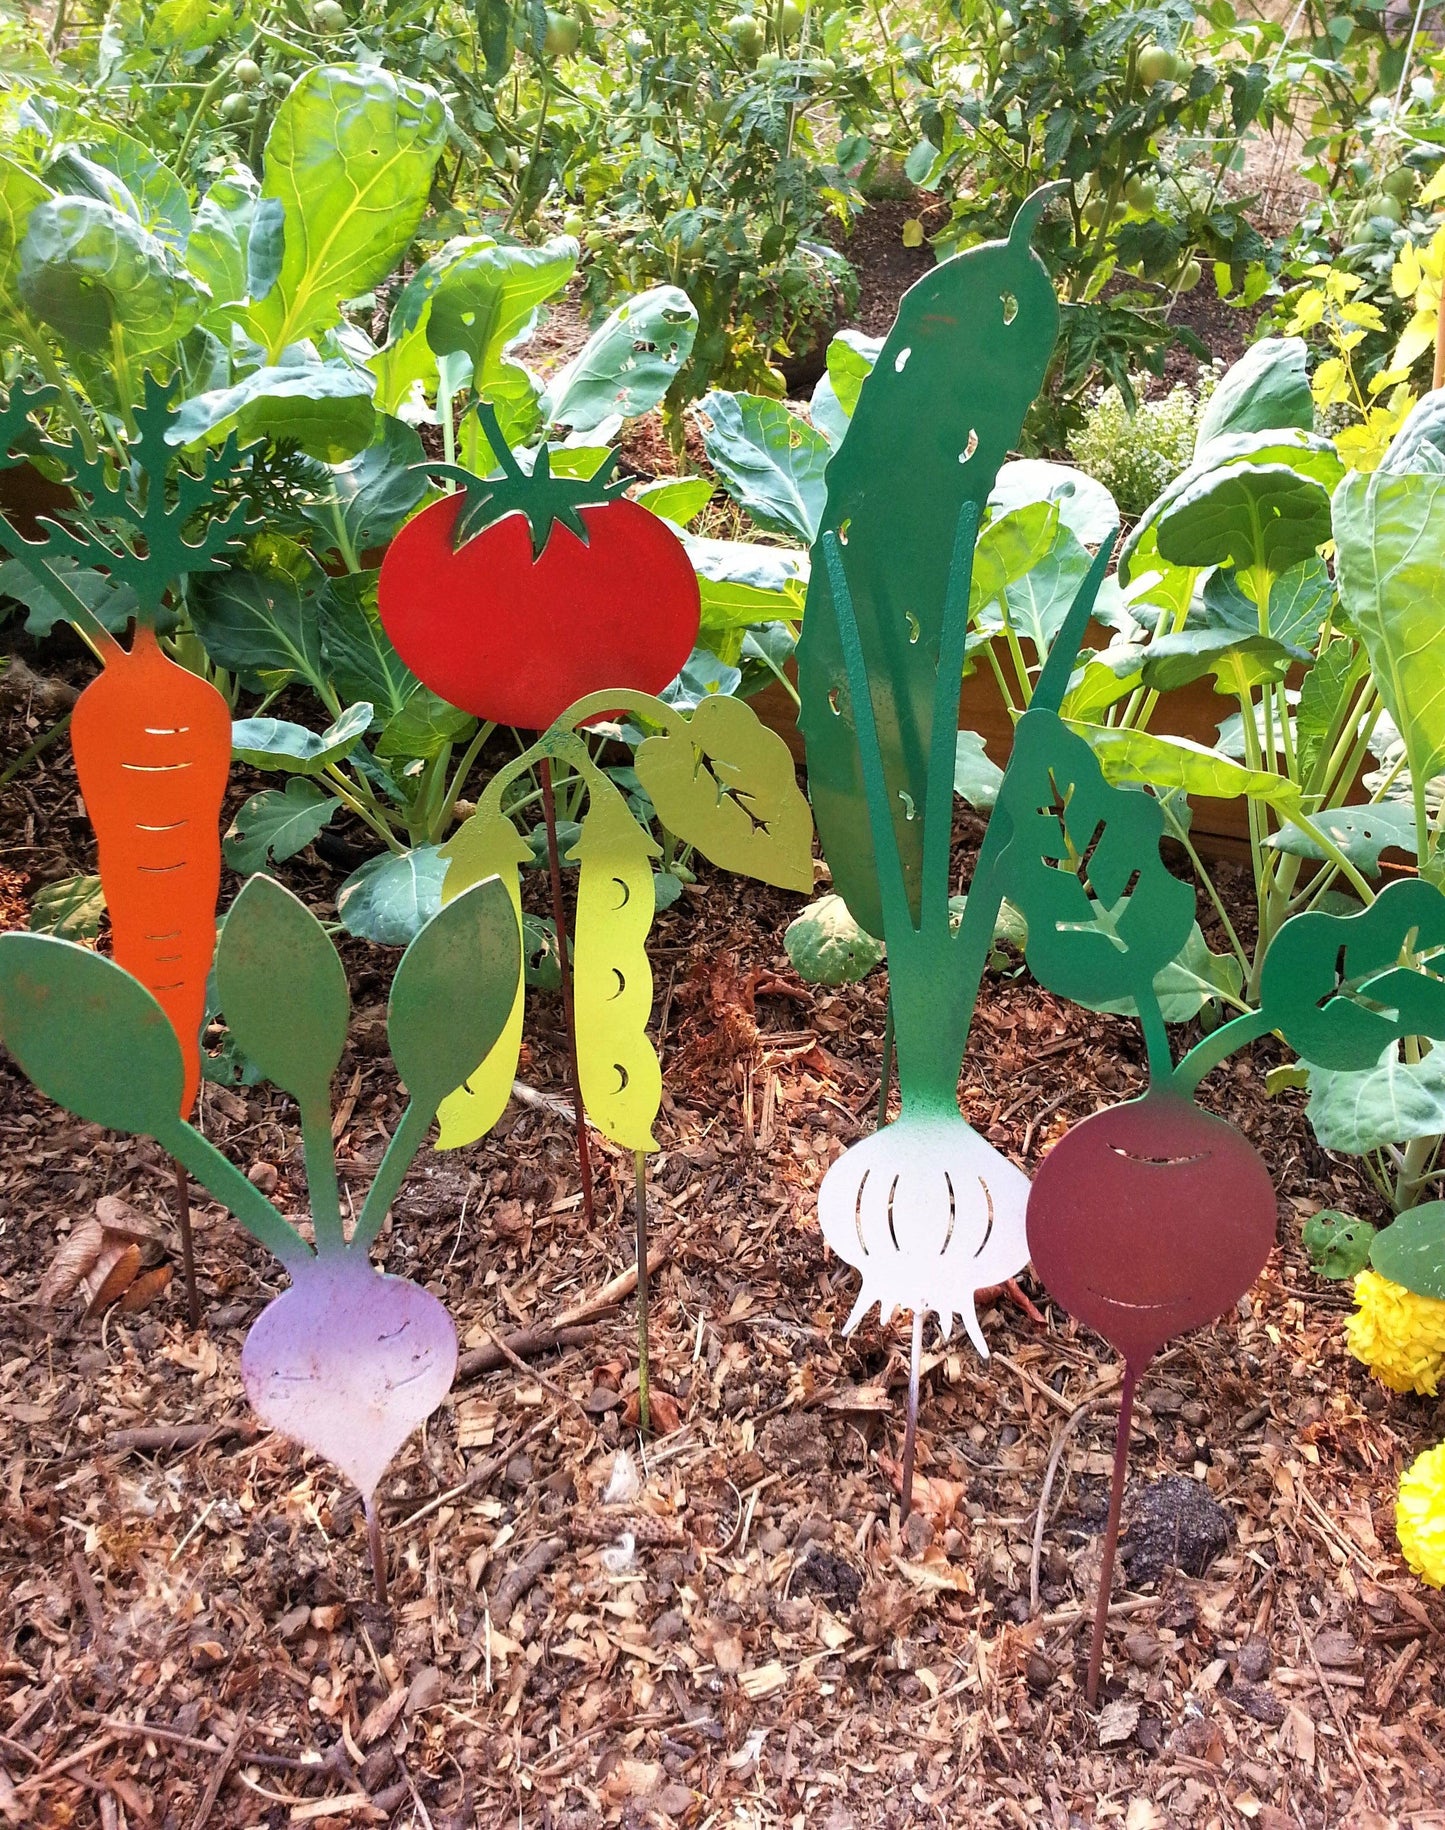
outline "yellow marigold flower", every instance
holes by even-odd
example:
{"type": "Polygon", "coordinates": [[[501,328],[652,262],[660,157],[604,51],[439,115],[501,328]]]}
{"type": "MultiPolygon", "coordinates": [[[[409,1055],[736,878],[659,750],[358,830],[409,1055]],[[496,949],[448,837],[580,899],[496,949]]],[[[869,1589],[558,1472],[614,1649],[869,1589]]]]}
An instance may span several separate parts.
{"type": "Polygon", "coordinates": [[[1356,1308],[1347,1325],[1347,1345],[1350,1352],[1393,1390],[1435,1396],[1445,1375],[1445,1302],[1416,1294],[1373,1271],[1365,1270],[1356,1277],[1354,1289],[1356,1308]]]}
{"type": "Polygon", "coordinates": [[[1438,1588],[1445,1587],[1445,1443],[1421,1454],[1401,1478],[1396,1513],[1396,1531],[1406,1562],[1425,1583],[1438,1588]]]}

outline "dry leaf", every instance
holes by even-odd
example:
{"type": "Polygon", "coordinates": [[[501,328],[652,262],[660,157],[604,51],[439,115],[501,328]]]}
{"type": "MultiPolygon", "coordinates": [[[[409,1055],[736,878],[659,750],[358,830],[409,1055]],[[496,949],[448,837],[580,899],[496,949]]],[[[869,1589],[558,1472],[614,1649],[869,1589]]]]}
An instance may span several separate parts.
{"type": "Polygon", "coordinates": [[[103,1227],[98,1220],[88,1219],[76,1226],[60,1245],[39,1286],[38,1299],[42,1305],[54,1306],[72,1295],[82,1280],[94,1267],[103,1248],[105,1239],[103,1227]]]}
{"type": "Polygon", "coordinates": [[[926,1591],[952,1590],[972,1595],[973,1591],[973,1576],[969,1568],[951,1563],[942,1548],[935,1545],[927,1548],[917,1562],[895,1557],[893,1563],[899,1574],[916,1587],[926,1591]]]}
{"type": "Polygon", "coordinates": [[[664,1770],[659,1763],[623,1758],[610,1768],[599,1787],[601,1795],[608,1804],[621,1804],[631,1799],[644,1797],[658,1789],[664,1779],[664,1770]]]}
{"type": "Polygon", "coordinates": [[[121,1297],[135,1280],[140,1266],[141,1250],[139,1245],[116,1237],[108,1237],[95,1264],[82,1280],[87,1297],[85,1320],[93,1319],[121,1297]]]}
{"type": "Polygon", "coordinates": [[[757,1701],[781,1689],[787,1683],[787,1673],[781,1662],[774,1661],[743,1674],[739,1678],[739,1686],[750,1700],[757,1701]]]}
{"type": "Polygon", "coordinates": [[[1106,1747],[1128,1741],[1134,1733],[1139,1720],[1140,1706],[1138,1700],[1131,1697],[1123,1697],[1110,1701],[1101,1711],[1097,1727],[1099,1746],[1106,1747]]]}
{"type": "Polygon", "coordinates": [[[146,1306],[170,1284],[173,1274],[170,1265],[162,1264],[138,1276],[121,1298],[119,1304],[120,1311],[127,1314],[137,1312],[146,1306]]]}
{"type": "Polygon", "coordinates": [[[370,1709],[362,1721],[357,1737],[358,1744],[365,1750],[389,1732],[399,1717],[406,1703],[408,1692],[406,1687],[400,1686],[370,1709]]]}
{"type": "Polygon", "coordinates": [[[98,1199],[95,1209],[95,1216],[107,1233],[115,1234],[129,1241],[144,1243],[157,1239],[159,1235],[155,1226],[128,1203],[118,1196],[108,1195],[98,1199]]]}
{"type": "MultiPolygon", "coordinates": [[[[966,1484],[915,1472],[912,1490],[912,1507],[925,1515],[938,1531],[948,1526],[956,1509],[966,1496],[966,1484]]],[[[902,1464],[881,1453],[878,1460],[895,1491],[902,1495],[902,1464]]]]}

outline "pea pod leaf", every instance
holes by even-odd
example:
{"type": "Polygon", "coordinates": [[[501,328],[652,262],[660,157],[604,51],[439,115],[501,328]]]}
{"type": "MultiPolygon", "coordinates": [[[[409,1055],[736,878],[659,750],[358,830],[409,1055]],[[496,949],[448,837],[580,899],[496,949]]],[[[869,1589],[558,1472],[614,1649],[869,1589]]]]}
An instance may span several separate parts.
{"type": "Polygon", "coordinates": [[[0,1038],[33,1084],[48,1097],[85,1120],[138,1136],[174,1132],[186,1074],[175,1032],[159,1003],[142,985],[111,960],[74,943],[47,935],[13,932],[0,936],[0,1038]]]}
{"type": "Polygon", "coordinates": [[[1028,921],[1027,963],[1041,983],[1062,995],[1085,1001],[1133,998],[1185,947],[1194,923],[1194,892],[1167,871],[1158,852],[1164,816],[1152,796],[1107,785],[1088,743],[1069,732],[1051,712],[1028,712],[1016,728],[1013,752],[993,816],[1011,822],[1011,836],[998,864],[1001,889],[1028,921]]]}
{"type": "Polygon", "coordinates": [[[636,772],[662,823],[722,868],[790,889],[805,890],[812,888],[811,821],[807,802],[798,788],[792,757],[782,739],[762,725],[745,702],[715,693],[701,700],[684,731],[673,729],[645,739],[636,752],[636,772]]]}
{"type": "MultiPolygon", "coordinates": [[[[520,1053],[525,1001],[525,952],[518,959],[510,1010],[496,1042],[440,1104],[438,1149],[450,1149],[477,1141],[495,1126],[510,1098],[520,1053]]],[[[441,851],[447,867],[443,895],[447,901],[490,876],[498,876],[510,899],[515,925],[521,934],[522,920],[519,866],[531,860],[531,849],[512,823],[494,807],[484,805],[458,831],[441,851]]]]}
{"type": "Polygon", "coordinates": [[[275,281],[250,307],[250,329],[274,363],[283,349],[338,322],[342,302],[367,290],[388,274],[413,239],[426,206],[432,175],[447,137],[446,109],[435,91],[373,65],[317,66],[305,72],[279,105],[266,144],[262,201],[281,205],[282,255],[275,281]]]}
{"type": "Polygon", "coordinates": [[[1389,1227],[1376,1234],[1370,1252],[1370,1263],[1380,1274],[1416,1294],[1438,1301],[1445,1301],[1445,1201],[1433,1201],[1408,1210],[1397,1217],[1389,1227]]]}
{"type": "Polygon", "coordinates": [[[574,985],[579,1075],[583,1101],[590,1117],[613,1142],[633,1151],[657,1148],[651,1129],[662,1098],[661,1064],[645,1030],[652,1006],[653,979],[645,945],[655,912],[652,860],[660,849],[633,816],[623,796],[600,772],[589,774],[589,800],[579,836],[568,856],[580,864],[574,952],[574,985]]]}
{"type": "Polygon", "coordinates": [[[1281,927],[1268,951],[1261,974],[1261,1006],[1296,1051],[1312,1064],[1338,1071],[1372,1070],[1387,1046],[1410,1034],[1445,1040],[1445,893],[1420,879],[1406,879],[1390,884],[1367,910],[1344,917],[1313,911],[1294,917],[1281,927]],[[1401,964],[1406,953],[1417,963],[1401,964]]]}

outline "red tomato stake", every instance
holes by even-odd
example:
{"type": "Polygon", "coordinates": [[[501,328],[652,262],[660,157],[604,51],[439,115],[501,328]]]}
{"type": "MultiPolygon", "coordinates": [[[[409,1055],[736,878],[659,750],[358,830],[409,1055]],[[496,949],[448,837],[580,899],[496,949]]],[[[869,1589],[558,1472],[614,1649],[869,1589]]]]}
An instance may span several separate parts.
{"type": "Polygon", "coordinates": [[[498,435],[505,476],[484,481],[455,466],[428,466],[429,471],[461,478],[465,491],[423,508],[394,538],[382,563],[378,591],[379,616],[401,658],[424,683],[450,703],[483,719],[526,729],[544,730],[573,702],[589,693],[617,686],[656,694],[677,676],[692,651],[701,617],[698,583],[686,550],[668,523],[620,494],[626,483],[606,481],[607,466],[591,480],[552,478],[545,446],[528,477],[498,435]]]}

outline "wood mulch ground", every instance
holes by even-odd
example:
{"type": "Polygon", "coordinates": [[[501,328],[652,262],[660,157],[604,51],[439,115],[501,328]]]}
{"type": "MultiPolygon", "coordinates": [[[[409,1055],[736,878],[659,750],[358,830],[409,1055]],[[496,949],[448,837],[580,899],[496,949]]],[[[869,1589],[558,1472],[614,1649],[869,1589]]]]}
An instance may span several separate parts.
{"type": "MultiPolygon", "coordinates": [[[[1112,1434],[1118,1367],[1025,1281],[1046,1322],[1001,1303],[983,1318],[993,1355],[928,1340],[919,1451],[921,1509],[900,1530],[897,1488],[907,1325],[840,1336],[855,1278],[822,1249],[814,1202],[827,1163],[873,1123],[883,1012],[881,975],[832,993],[799,984],[780,942],[800,899],[706,873],[655,931],[656,1027],[668,1092],[651,1169],[654,1367],[661,1432],[643,1441],[635,1430],[636,1334],[629,1301],[572,1325],[560,1350],[482,1372],[492,1340],[574,1315],[631,1266],[631,1164],[598,1141],[598,1224],[581,1224],[555,996],[530,999],[524,1102],[477,1148],[419,1159],[376,1253],[444,1298],[470,1369],[383,1483],[394,1606],[373,1602],[358,1504],[334,1471],[250,1422],[237,1371],[245,1331],[282,1282],[277,1269],[218,1208],[197,1212],[206,1329],[189,1331],[177,1281],[136,1314],[41,1306],[39,1277],[103,1197],[120,1197],[151,1222],[172,1261],[171,1178],[154,1148],[69,1119],[0,1066],[0,1821],[134,1830],[382,1824],[397,1830],[670,1825],[866,1830],[920,1826],[1441,1826],[1445,1605],[1401,1569],[1391,1528],[1394,1481],[1404,1461],[1445,1434],[1445,1406],[1388,1394],[1344,1353],[1345,1292],[1313,1279],[1298,1243],[1300,1217],[1325,1203],[1373,1212],[1356,1167],[1316,1148],[1296,1094],[1264,1097],[1268,1045],[1215,1075],[1205,1092],[1266,1154],[1280,1189],[1279,1248],[1238,1314],[1173,1346],[1149,1372],[1138,1415],[1126,1551],[1109,1639],[1104,1708],[1087,1710],[1081,1690],[1112,1434]]],[[[986,980],[961,1094],[970,1122],[1030,1170],[1068,1125],[1142,1084],[1137,1027],[1079,1012],[1039,991],[1016,964],[986,980]]],[[[4,920],[16,923],[42,883],[93,864],[66,746],[0,788],[4,920]]],[[[382,1022],[390,959],[349,943],[356,1017],[335,1093],[343,1186],[359,1199],[400,1110],[382,1022]]],[[[284,1095],[208,1086],[204,1129],[294,1214],[305,1201],[293,1115],[284,1095]]],[[[311,856],[283,872],[324,913],[340,879],[311,856]]],[[[1,738],[12,756],[38,733],[24,703],[10,702],[1,738]]],[[[978,827],[963,814],[957,841],[964,876],[978,827]]]]}

